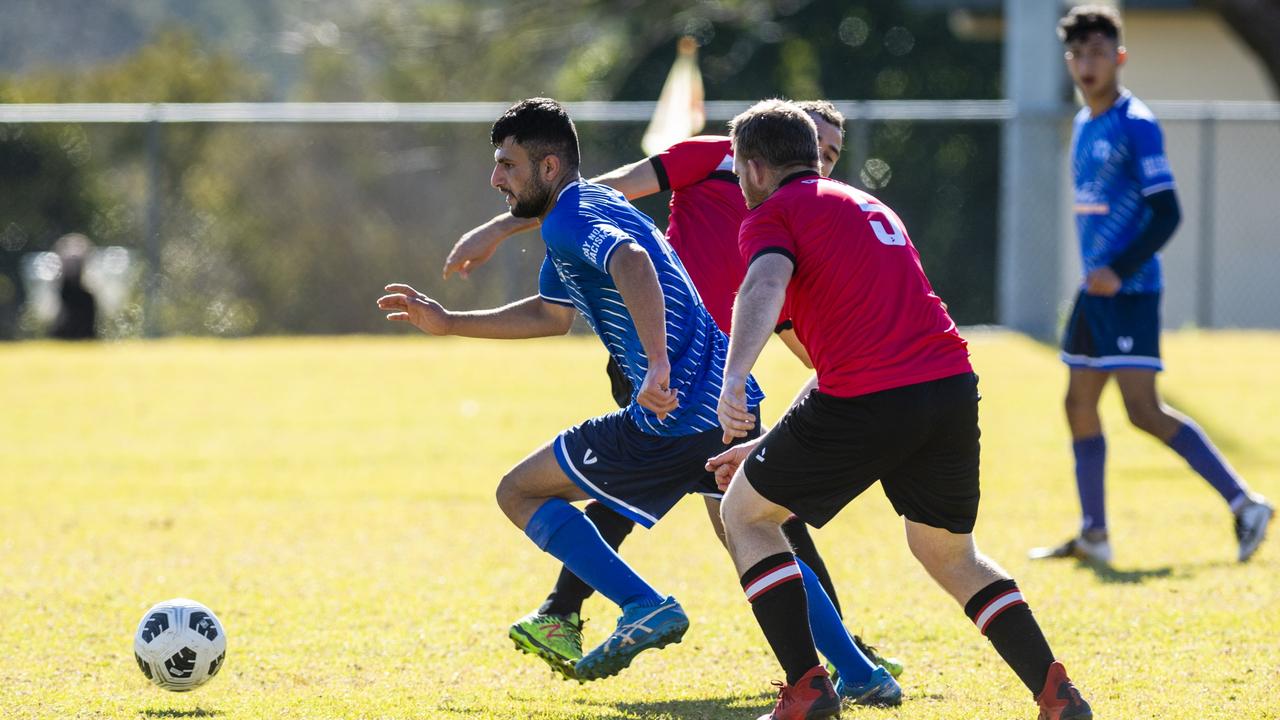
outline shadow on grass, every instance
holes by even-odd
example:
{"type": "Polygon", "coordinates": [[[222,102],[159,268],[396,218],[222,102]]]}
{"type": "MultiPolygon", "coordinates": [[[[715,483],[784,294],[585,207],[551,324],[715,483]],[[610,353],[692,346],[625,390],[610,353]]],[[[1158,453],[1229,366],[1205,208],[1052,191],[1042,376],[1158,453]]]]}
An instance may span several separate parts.
{"type": "MultiPolygon", "coordinates": [[[[1153,568],[1121,569],[1105,564],[1081,560],[1077,560],[1077,566],[1086,569],[1093,571],[1098,580],[1104,584],[1139,585],[1153,579],[1163,579],[1175,576],[1175,571],[1172,566],[1165,566],[1153,568]]],[[[1191,575],[1186,569],[1181,569],[1176,573],[1180,577],[1191,575]]]]}
{"type": "Polygon", "coordinates": [[[210,710],[197,707],[198,708],[187,710],[182,710],[167,708],[158,709],[154,708],[146,709],[139,711],[140,718],[208,718],[217,717],[222,715],[222,711],[214,709],[210,710]]]}
{"type": "Polygon", "coordinates": [[[637,702],[624,702],[610,703],[617,714],[603,713],[600,720],[609,720],[638,717],[647,719],[670,718],[676,720],[753,720],[772,709],[776,694],[762,691],[757,695],[739,695],[711,698],[637,702]]]}

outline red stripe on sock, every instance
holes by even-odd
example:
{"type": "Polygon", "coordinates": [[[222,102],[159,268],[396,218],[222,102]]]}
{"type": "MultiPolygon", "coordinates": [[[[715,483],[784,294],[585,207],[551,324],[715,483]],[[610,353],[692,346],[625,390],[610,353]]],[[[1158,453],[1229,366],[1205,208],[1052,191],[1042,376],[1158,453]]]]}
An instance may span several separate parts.
{"type": "Polygon", "coordinates": [[[754,594],[749,596],[748,600],[753,603],[757,598],[776,587],[791,581],[802,580],[802,576],[798,573],[780,579],[769,585],[763,588],[754,594]]]}

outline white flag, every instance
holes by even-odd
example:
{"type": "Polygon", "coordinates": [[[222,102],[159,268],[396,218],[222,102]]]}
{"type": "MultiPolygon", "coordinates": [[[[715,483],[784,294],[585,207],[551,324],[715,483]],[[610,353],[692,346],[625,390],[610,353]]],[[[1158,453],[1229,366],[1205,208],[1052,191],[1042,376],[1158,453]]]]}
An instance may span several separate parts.
{"type": "Polygon", "coordinates": [[[677,55],[659,96],[653,116],[642,138],[642,148],[647,155],[657,154],[672,145],[701,131],[705,124],[704,94],[701,76],[697,60],[697,43],[692,37],[681,37],[677,47],[677,55]]]}

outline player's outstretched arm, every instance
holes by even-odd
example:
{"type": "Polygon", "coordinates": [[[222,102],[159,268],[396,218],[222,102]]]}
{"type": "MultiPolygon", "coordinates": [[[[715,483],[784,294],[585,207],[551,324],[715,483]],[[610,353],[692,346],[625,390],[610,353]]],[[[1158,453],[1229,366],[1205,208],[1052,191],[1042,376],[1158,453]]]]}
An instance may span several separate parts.
{"type": "Polygon", "coordinates": [[[666,344],[665,302],[655,268],[647,252],[635,242],[627,242],[618,246],[608,261],[608,270],[631,316],[648,363],[648,370],[635,399],[640,405],[654,412],[661,421],[678,406],[677,394],[669,385],[670,367],[666,344]]]}
{"type": "Polygon", "coordinates": [[[607,185],[619,191],[629,200],[655,194],[661,190],[660,182],[651,160],[647,158],[631,164],[623,166],[592,179],[591,182],[607,185]]]}
{"type": "Polygon", "coordinates": [[[733,322],[721,393],[717,410],[726,443],[746,435],[755,424],[756,418],[748,410],[746,403],[746,381],[763,347],[772,333],[784,302],[787,285],[794,270],[794,264],[790,258],[780,253],[769,253],[758,257],[750,264],[734,305],[733,322]]]}
{"type": "Polygon", "coordinates": [[[387,312],[387,320],[410,323],[427,334],[442,336],[447,335],[495,339],[519,339],[561,335],[567,333],[572,326],[575,310],[571,307],[550,303],[537,296],[529,297],[505,306],[488,310],[459,312],[450,311],[429,297],[404,284],[391,284],[384,287],[388,294],[378,299],[378,307],[387,312]]]}
{"type": "Polygon", "coordinates": [[[465,278],[477,267],[488,261],[504,240],[520,232],[538,227],[539,221],[535,218],[517,218],[506,212],[463,234],[455,244],[445,261],[442,273],[444,280],[455,272],[465,278]]]}

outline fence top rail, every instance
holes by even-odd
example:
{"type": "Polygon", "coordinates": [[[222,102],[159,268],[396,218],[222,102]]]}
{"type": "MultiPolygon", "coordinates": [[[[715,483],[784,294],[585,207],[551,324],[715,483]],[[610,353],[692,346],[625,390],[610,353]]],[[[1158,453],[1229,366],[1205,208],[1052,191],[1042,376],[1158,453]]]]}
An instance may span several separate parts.
{"type": "MultiPolygon", "coordinates": [[[[491,123],[510,106],[505,102],[369,103],[319,103],[284,102],[280,103],[122,103],[0,104],[0,123],[140,123],[144,122],[187,123],[239,122],[244,123],[491,123]]],[[[849,119],[918,120],[1001,120],[1012,116],[1010,103],[1001,100],[935,101],[844,101],[834,103],[849,119]]],[[[649,101],[585,101],[565,103],[568,111],[578,121],[646,122],[652,117],[656,103],[649,101]]],[[[705,106],[708,120],[726,121],[749,107],[752,101],[710,101],[705,106]]]]}
{"type": "MultiPolygon", "coordinates": [[[[510,106],[505,102],[459,102],[403,103],[378,102],[338,103],[283,102],[279,103],[116,103],[0,104],[0,123],[463,123],[490,123],[510,106]]],[[[850,120],[977,121],[1004,121],[1020,116],[1009,100],[838,100],[832,102],[850,120]]],[[[1154,101],[1147,103],[1159,118],[1169,120],[1280,121],[1280,102],[1214,101],[1154,101]]],[[[573,118],[584,121],[645,122],[653,116],[654,101],[586,101],[565,103],[573,118]]],[[[751,101],[712,101],[705,103],[708,120],[725,122],[750,106],[751,101]]],[[[1074,109],[1064,105],[1061,109],[1027,111],[1024,117],[1068,117],[1074,109]]]]}

